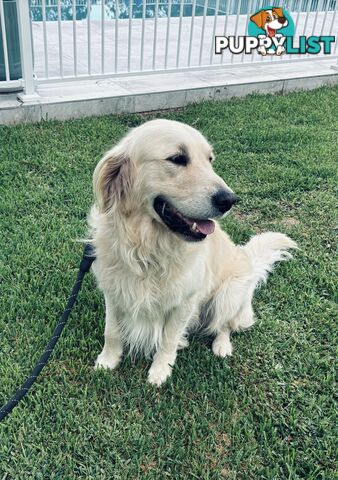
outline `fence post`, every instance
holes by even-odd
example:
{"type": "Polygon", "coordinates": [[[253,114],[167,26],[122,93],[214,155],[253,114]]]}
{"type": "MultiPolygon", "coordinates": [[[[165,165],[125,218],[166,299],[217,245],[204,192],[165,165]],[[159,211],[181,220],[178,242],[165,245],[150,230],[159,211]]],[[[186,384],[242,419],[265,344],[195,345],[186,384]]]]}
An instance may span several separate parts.
{"type": "Polygon", "coordinates": [[[37,100],[40,96],[36,93],[35,86],[33,64],[33,47],[31,31],[31,24],[29,8],[29,0],[17,0],[18,24],[19,28],[20,44],[21,53],[22,73],[24,84],[23,93],[18,94],[18,98],[23,102],[28,102],[37,100]]]}

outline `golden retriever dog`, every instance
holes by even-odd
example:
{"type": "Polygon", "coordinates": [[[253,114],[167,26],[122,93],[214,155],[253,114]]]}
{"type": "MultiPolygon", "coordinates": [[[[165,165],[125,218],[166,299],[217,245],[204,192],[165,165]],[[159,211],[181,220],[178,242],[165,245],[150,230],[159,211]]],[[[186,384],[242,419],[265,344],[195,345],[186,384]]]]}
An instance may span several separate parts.
{"type": "Polygon", "coordinates": [[[255,287],[266,278],[274,263],[291,257],[288,249],[296,248],[296,243],[282,233],[267,232],[253,237],[245,246],[236,246],[222,230],[215,220],[228,212],[236,202],[236,196],[229,186],[212,169],[214,154],[211,146],[201,133],[189,126],[179,122],[160,119],[147,122],[131,131],[101,159],[95,170],[93,178],[95,201],[89,216],[90,233],[96,256],[93,268],[99,287],[104,293],[106,310],[104,347],[96,362],[96,367],[117,368],[125,347],[131,352],[142,352],[147,355],[154,354],[148,377],[150,384],[160,385],[170,376],[179,348],[187,345],[186,337],[191,330],[199,327],[215,337],[211,348],[216,356],[225,357],[232,354],[230,332],[250,327],[255,320],[251,303],[255,287]]]}

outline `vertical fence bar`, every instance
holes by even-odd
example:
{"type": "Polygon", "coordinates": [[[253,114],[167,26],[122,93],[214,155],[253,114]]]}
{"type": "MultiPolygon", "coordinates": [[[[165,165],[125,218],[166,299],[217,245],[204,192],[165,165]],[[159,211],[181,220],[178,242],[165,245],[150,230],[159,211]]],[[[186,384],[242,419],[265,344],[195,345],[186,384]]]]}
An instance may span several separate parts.
{"type": "Polygon", "coordinates": [[[152,65],[152,69],[155,70],[156,62],[156,52],[157,34],[158,18],[158,14],[159,0],[155,0],[155,10],[154,29],[153,49],[153,56],[152,65]]]}
{"type": "MultiPolygon", "coordinates": [[[[227,32],[229,16],[231,11],[232,1],[233,0],[228,0],[227,3],[227,8],[225,22],[224,27],[224,31],[223,36],[226,36],[227,32]]],[[[220,63],[223,64],[225,60],[225,55],[224,52],[221,56],[221,58],[220,63]]]]}
{"type": "MultiPolygon", "coordinates": [[[[281,55],[278,57],[275,55],[270,55],[270,60],[272,63],[275,59],[276,58],[280,59],[278,60],[283,60],[283,55],[281,55]]],[[[284,8],[285,6],[284,4],[280,5],[284,8]]]]}
{"type": "Polygon", "coordinates": [[[3,0],[0,0],[0,14],[1,26],[3,43],[4,57],[5,69],[6,81],[10,81],[10,77],[9,62],[8,58],[7,41],[6,27],[5,22],[4,9],[3,0]]]}
{"type": "MultiPolygon", "coordinates": [[[[258,10],[261,10],[263,8],[264,4],[264,0],[259,0],[259,6],[258,10]]],[[[264,59],[263,55],[257,54],[259,56],[261,63],[264,59]]]]}
{"type": "MultiPolygon", "coordinates": [[[[260,58],[261,56],[260,61],[263,62],[265,57],[262,55],[260,55],[260,58]]],[[[261,7],[262,8],[264,8],[264,0],[262,0],[261,7]]]]}
{"type": "Polygon", "coordinates": [[[296,32],[298,27],[300,14],[302,5],[302,0],[299,0],[299,4],[297,16],[295,26],[295,34],[296,32]]]}
{"type": "MultiPolygon", "coordinates": [[[[302,4],[302,0],[298,0],[299,4],[298,2],[298,11],[296,20],[295,25],[295,32],[296,34],[297,30],[299,22],[300,15],[302,4]]],[[[293,55],[291,54],[289,54],[288,58],[291,59],[293,58],[293,55]]]]}
{"type": "Polygon", "coordinates": [[[200,67],[202,63],[203,48],[204,44],[205,27],[207,10],[208,6],[208,0],[204,0],[203,18],[202,25],[201,37],[200,46],[199,65],[200,67]]]}
{"type": "Polygon", "coordinates": [[[312,30],[312,36],[314,35],[315,29],[317,22],[320,10],[320,6],[324,6],[323,5],[324,0],[318,0],[317,8],[312,30]]]}
{"type": "Polygon", "coordinates": [[[128,13],[129,18],[128,27],[128,72],[130,72],[131,60],[131,51],[132,31],[132,18],[133,4],[133,0],[129,0],[128,13]]]}
{"type": "MultiPolygon", "coordinates": [[[[337,1],[334,6],[333,16],[332,19],[329,33],[328,34],[328,35],[332,35],[333,31],[333,27],[334,25],[337,12],[337,10],[338,6],[337,1]]],[[[336,39],[335,45],[334,49],[333,54],[336,55],[338,43],[337,37],[336,39]]],[[[336,70],[337,68],[338,64],[335,68],[336,70]]]]}
{"type": "Polygon", "coordinates": [[[88,73],[90,76],[91,72],[91,0],[87,0],[87,47],[88,67],[88,73]]]}
{"type": "Polygon", "coordinates": [[[214,47],[215,37],[216,27],[217,23],[219,6],[219,1],[221,0],[216,0],[215,11],[214,21],[213,26],[213,30],[211,42],[211,47],[210,52],[209,63],[212,64],[213,64],[214,47]]]}
{"type": "MultiPolygon", "coordinates": [[[[262,7],[263,0],[258,0],[257,9],[255,9],[255,13],[256,11],[258,12],[262,7]]],[[[260,56],[258,53],[254,52],[251,56],[251,62],[253,62],[255,58],[255,54],[257,57],[257,55],[260,56]]],[[[262,58],[261,59],[262,61],[262,58]]]]}
{"type": "Polygon", "coordinates": [[[142,11],[142,25],[141,42],[141,46],[140,65],[140,70],[143,71],[144,56],[144,52],[145,32],[145,28],[146,8],[146,0],[143,0],[142,11]]]}
{"type": "Polygon", "coordinates": [[[176,64],[176,68],[179,66],[180,52],[181,37],[182,25],[183,12],[184,4],[184,0],[180,0],[180,14],[179,21],[178,40],[177,47],[176,64]]]}
{"type": "Polygon", "coordinates": [[[310,9],[312,1],[310,0],[308,0],[308,4],[306,12],[306,16],[304,25],[303,30],[303,36],[305,35],[308,21],[310,12],[310,9]]]}
{"type": "Polygon", "coordinates": [[[118,35],[119,29],[118,31],[119,25],[119,13],[120,15],[119,8],[119,0],[116,0],[115,22],[115,73],[117,73],[118,69],[118,35]]]}
{"type": "Polygon", "coordinates": [[[323,35],[326,22],[328,12],[330,1],[331,0],[327,0],[323,21],[320,35],[322,36],[323,35]]]}
{"type": "MultiPolygon", "coordinates": [[[[236,20],[234,34],[235,38],[237,35],[238,26],[240,10],[242,0],[237,0],[238,2],[238,6],[236,16],[236,20]]],[[[234,61],[234,54],[232,54],[231,59],[231,63],[235,62],[234,61]]]]}
{"type": "Polygon", "coordinates": [[[49,76],[48,65],[48,45],[47,38],[46,17],[46,1],[42,0],[41,6],[42,12],[43,32],[44,52],[45,73],[46,78],[50,77],[49,76]]]}
{"type": "Polygon", "coordinates": [[[170,35],[171,11],[172,7],[172,0],[168,0],[168,4],[167,21],[166,38],[165,57],[165,63],[164,68],[167,69],[168,59],[169,37],[170,35]]]}
{"type": "MultiPolygon", "coordinates": [[[[329,33],[328,34],[328,35],[332,35],[333,31],[333,28],[337,11],[338,4],[335,4],[336,8],[334,10],[332,19],[329,33]]],[[[336,37],[335,48],[334,52],[336,52],[338,43],[338,39],[336,37]]]]}
{"type": "MultiPolygon", "coordinates": [[[[248,11],[246,21],[246,23],[244,35],[248,34],[247,33],[248,26],[250,17],[250,15],[252,15],[251,11],[252,7],[252,4],[253,0],[250,0],[250,2],[248,6],[248,11]]],[[[241,61],[243,64],[244,62],[245,49],[242,54],[241,61]]]]}
{"type": "Polygon", "coordinates": [[[190,30],[189,48],[188,53],[188,66],[192,65],[191,64],[192,45],[193,40],[194,26],[195,16],[196,4],[196,0],[193,0],[192,7],[192,12],[190,30]]]}
{"type": "Polygon", "coordinates": [[[77,76],[77,47],[76,28],[76,0],[72,0],[72,13],[73,33],[73,54],[74,72],[74,76],[77,76]]]}
{"type": "Polygon", "coordinates": [[[101,0],[101,73],[104,73],[105,69],[105,59],[104,55],[105,43],[105,0],[101,0]]]}
{"type": "Polygon", "coordinates": [[[19,93],[18,97],[23,101],[29,101],[35,99],[37,96],[35,89],[33,59],[33,47],[31,31],[31,21],[28,1],[18,1],[17,4],[18,22],[20,42],[22,73],[24,84],[24,90],[23,95],[19,93]]]}
{"type": "Polygon", "coordinates": [[[62,33],[61,14],[61,4],[60,0],[57,0],[58,20],[58,34],[59,54],[59,61],[60,73],[60,77],[63,77],[63,60],[62,41],[62,33]]]}

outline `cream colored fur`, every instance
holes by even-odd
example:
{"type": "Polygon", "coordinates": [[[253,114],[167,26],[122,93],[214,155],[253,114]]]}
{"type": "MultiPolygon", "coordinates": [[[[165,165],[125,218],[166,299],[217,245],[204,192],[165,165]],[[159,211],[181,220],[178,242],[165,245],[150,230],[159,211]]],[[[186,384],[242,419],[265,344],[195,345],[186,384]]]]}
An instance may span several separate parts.
{"type": "Polygon", "coordinates": [[[231,354],[230,331],[250,327],[254,322],[251,301],[257,283],[265,280],[274,263],[290,257],[286,250],[297,247],[294,241],[282,234],[270,232],[253,237],[244,247],[236,246],[217,224],[215,231],[201,242],[193,243],[186,241],[163,224],[153,207],[154,197],[164,194],[180,212],[192,218],[209,218],[211,196],[220,188],[229,188],[213,170],[210,161],[213,157],[212,149],[204,137],[196,130],[182,123],[165,120],[154,120],[130,131],[98,164],[94,173],[94,191],[96,200],[89,216],[90,231],[97,258],[93,265],[93,270],[105,298],[106,310],[105,344],[96,362],[97,367],[116,368],[124,350],[154,354],[148,380],[153,384],[159,385],[167,379],[175,362],[178,348],[186,345],[186,337],[191,329],[199,325],[201,311],[207,318],[206,332],[215,335],[212,349],[215,355],[223,357],[231,354]],[[190,160],[188,167],[174,165],[166,159],[183,147],[188,152],[190,160]]]}

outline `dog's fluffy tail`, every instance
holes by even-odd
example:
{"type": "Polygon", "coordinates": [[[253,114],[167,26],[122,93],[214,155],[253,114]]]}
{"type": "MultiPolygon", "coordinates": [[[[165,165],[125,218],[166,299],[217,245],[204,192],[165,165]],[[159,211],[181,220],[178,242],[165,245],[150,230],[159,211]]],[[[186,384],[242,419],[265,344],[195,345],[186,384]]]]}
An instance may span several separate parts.
{"type": "Polygon", "coordinates": [[[253,269],[254,280],[256,284],[266,281],[268,273],[272,271],[273,267],[276,262],[290,259],[292,256],[288,250],[298,248],[296,242],[295,242],[287,236],[281,233],[267,232],[253,237],[243,248],[251,260],[253,269]]]}

